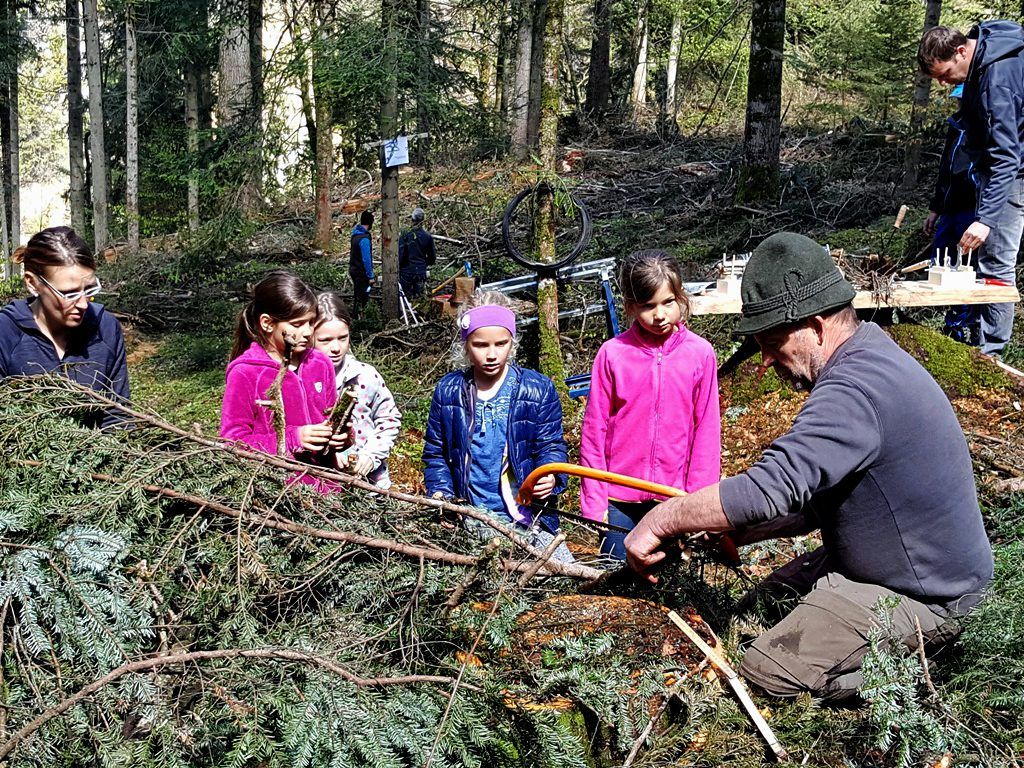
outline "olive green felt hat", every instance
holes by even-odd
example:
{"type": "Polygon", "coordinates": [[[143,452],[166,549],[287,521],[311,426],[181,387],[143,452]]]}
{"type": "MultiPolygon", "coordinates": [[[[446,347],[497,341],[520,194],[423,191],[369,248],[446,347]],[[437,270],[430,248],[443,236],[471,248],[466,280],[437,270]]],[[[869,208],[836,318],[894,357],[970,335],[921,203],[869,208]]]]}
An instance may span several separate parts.
{"type": "Polygon", "coordinates": [[[745,268],[741,285],[742,315],[735,333],[739,335],[749,335],[766,331],[776,326],[801,320],[850,303],[856,294],[854,288],[843,276],[838,267],[824,248],[806,236],[795,233],[783,232],[768,237],[754,251],[745,268]]]}

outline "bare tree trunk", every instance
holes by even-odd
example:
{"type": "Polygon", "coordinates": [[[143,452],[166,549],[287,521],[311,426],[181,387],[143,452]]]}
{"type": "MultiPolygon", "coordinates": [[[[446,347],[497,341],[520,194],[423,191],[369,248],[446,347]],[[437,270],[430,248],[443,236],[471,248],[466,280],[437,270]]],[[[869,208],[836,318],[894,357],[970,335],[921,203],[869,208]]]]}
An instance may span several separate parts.
{"type": "Polygon", "coordinates": [[[7,217],[5,213],[8,209],[6,192],[4,188],[4,184],[0,182],[0,218],[0,262],[2,262],[4,267],[4,277],[8,279],[24,269],[21,265],[14,265],[12,258],[12,251],[9,245],[10,241],[8,235],[7,217]]]}
{"type": "MultiPolygon", "coordinates": [[[[263,185],[263,165],[262,158],[263,140],[262,125],[264,102],[265,104],[263,81],[263,45],[262,38],[264,18],[263,0],[249,0],[248,5],[250,77],[252,97],[251,119],[253,132],[251,138],[252,153],[254,160],[251,170],[256,209],[260,206],[261,192],[263,185]]],[[[319,1],[313,5],[319,5],[319,1]]]]}
{"type": "Polygon", "coordinates": [[[190,157],[187,196],[187,215],[189,232],[196,233],[200,226],[200,216],[199,185],[197,176],[199,155],[199,106],[201,82],[201,77],[198,65],[191,63],[186,68],[185,89],[185,110],[188,152],[190,157]]]}
{"type": "MultiPolygon", "coordinates": [[[[381,238],[383,309],[384,317],[389,320],[399,318],[401,314],[398,290],[398,245],[399,231],[398,208],[398,167],[387,167],[382,161],[381,238]]],[[[394,138],[399,131],[398,110],[397,74],[399,0],[382,0],[382,26],[385,33],[385,50],[388,64],[386,68],[388,75],[382,107],[380,126],[382,140],[394,138]]]]}
{"type": "Polygon", "coordinates": [[[640,0],[637,34],[638,42],[636,66],[634,70],[630,95],[630,111],[634,121],[640,117],[647,100],[648,52],[648,0],[640,0]]]}
{"type": "Polygon", "coordinates": [[[126,10],[125,35],[126,79],[126,209],[129,252],[136,253],[140,246],[139,195],[138,98],[138,57],[137,53],[135,9],[131,4],[126,10]]]}
{"type": "Polygon", "coordinates": [[[519,19],[517,37],[515,74],[513,95],[511,107],[511,148],[513,156],[519,160],[524,160],[529,156],[530,148],[528,139],[529,115],[530,82],[533,42],[534,4],[533,0],[520,0],[518,9],[519,19]]]}
{"type": "Polygon", "coordinates": [[[333,108],[329,91],[327,65],[324,61],[326,38],[324,33],[330,29],[334,18],[334,3],[325,0],[313,11],[317,29],[313,48],[313,70],[312,85],[316,112],[315,119],[316,151],[316,215],[314,239],[314,247],[326,252],[330,249],[332,228],[331,185],[333,173],[333,108]]]}
{"type": "Polygon", "coordinates": [[[599,119],[607,112],[611,91],[610,68],[611,10],[612,0],[594,0],[593,11],[593,24],[586,98],[586,111],[592,116],[599,119]]]}
{"type": "MultiPolygon", "coordinates": [[[[11,75],[9,92],[10,96],[9,126],[10,140],[10,166],[9,171],[11,182],[10,198],[8,202],[10,210],[10,228],[9,235],[12,251],[21,244],[20,189],[20,109],[19,62],[16,54],[14,60],[14,70],[11,75]]],[[[12,13],[16,13],[15,7],[12,3],[12,13]]]]}
{"type": "Polygon", "coordinates": [[[256,112],[252,78],[253,64],[251,53],[249,7],[249,0],[229,0],[226,4],[219,50],[219,72],[220,86],[217,104],[218,125],[231,139],[231,147],[238,178],[238,188],[227,193],[235,195],[234,204],[247,215],[258,209],[259,195],[257,169],[260,164],[256,137],[259,132],[259,120],[256,112]]]}
{"type": "Polygon", "coordinates": [[[81,36],[79,0],[66,0],[66,36],[68,103],[68,129],[70,186],[69,195],[71,226],[78,234],[84,234],[86,226],[86,190],[84,149],[83,118],[84,108],[82,96],[81,61],[81,36]]]}
{"type": "Polygon", "coordinates": [[[532,151],[539,147],[539,137],[541,114],[541,102],[544,77],[545,42],[545,21],[547,14],[547,0],[536,0],[535,12],[533,26],[533,37],[531,63],[528,126],[528,143],[532,151]]]}
{"type": "Polygon", "coordinates": [[[495,71],[495,104],[501,125],[506,125],[508,118],[509,97],[513,86],[512,79],[514,75],[513,69],[510,65],[515,53],[510,50],[512,37],[510,21],[508,15],[508,4],[503,0],[502,15],[499,32],[495,71]]]}
{"type": "MultiPolygon", "coordinates": [[[[564,0],[547,0],[544,26],[543,63],[543,82],[540,106],[539,155],[543,171],[552,176],[557,175],[558,146],[558,120],[560,108],[560,89],[559,82],[564,14],[564,0]]],[[[560,310],[557,282],[552,277],[540,277],[537,286],[540,347],[539,358],[539,371],[550,377],[565,400],[564,364],[560,342],[558,315],[560,310]]],[[[554,189],[546,185],[537,202],[536,226],[540,260],[549,263],[556,261],[555,240],[554,189]]]]}
{"type": "Polygon", "coordinates": [[[748,76],[748,89],[743,163],[736,195],[738,200],[770,199],[776,195],[779,183],[779,156],[781,121],[781,96],[783,53],[785,38],[785,0],[754,0],[751,21],[750,58],[748,76]]]}
{"type": "MultiPolygon", "coordinates": [[[[424,96],[430,92],[430,77],[432,69],[431,49],[431,17],[430,0],[416,0],[417,41],[419,65],[419,77],[423,79],[419,84],[416,97],[417,133],[429,134],[432,124],[429,101],[424,96]]],[[[414,153],[415,163],[420,166],[426,166],[430,160],[431,142],[430,136],[426,135],[417,140],[414,153]]],[[[485,54],[482,58],[487,59],[485,54]]]]}
{"type": "MultiPolygon", "coordinates": [[[[904,160],[903,177],[899,188],[901,194],[909,194],[918,184],[921,161],[921,134],[927,112],[932,81],[928,75],[918,72],[916,76],[911,117],[911,137],[904,160]]],[[[939,23],[942,0],[927,0],[922,35],[939,23]]]]}
{"type": "Polygon", "coordinates": [[[667,121],[677,128],[678,108],[676,93],[678,69],[678,63],[682,39],[682,20],[679,13],[674,13],[670,36],[670,41],[666,74],[666,92],[665,105],[667,121]]]}
{"type": "Polygon", "coordinates": [[[108,188],[107,173],[108,163],[105,145],[103,120],[102,79],[97,0],[83,0],[83,20],[86,43],[86,56],[89,97],[89,138],[91,162],[94,248],[97,254],[106,248],[109,242],[108,219],[108,188]]]}

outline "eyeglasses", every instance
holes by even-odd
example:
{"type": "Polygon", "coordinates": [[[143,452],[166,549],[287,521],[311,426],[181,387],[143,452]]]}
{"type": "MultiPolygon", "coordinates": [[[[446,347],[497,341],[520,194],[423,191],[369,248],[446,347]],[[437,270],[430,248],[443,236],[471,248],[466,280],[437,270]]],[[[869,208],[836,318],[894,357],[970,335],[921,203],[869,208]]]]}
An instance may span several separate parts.
{"type": "Polygon", "coordinates": [[[54,294],[65,302],[72,303],[76,302],[82,298],[91,298],[99,294],[102,290],[102,286],[98,278],[96,278],[95,284],[83,290],[64,292],[55,287],[40,275],[36,275],[54,294]]]}

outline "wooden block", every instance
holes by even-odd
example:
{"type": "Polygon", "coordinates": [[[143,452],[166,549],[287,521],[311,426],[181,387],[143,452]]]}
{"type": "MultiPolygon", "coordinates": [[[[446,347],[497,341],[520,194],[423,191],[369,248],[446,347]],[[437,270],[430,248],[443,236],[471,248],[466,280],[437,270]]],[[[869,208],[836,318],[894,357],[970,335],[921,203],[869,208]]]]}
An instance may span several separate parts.
{"type": "Polygon", "coordinates": [[[451,299],[451,303],[458,305],[464,303],[474,293],[476,286],[476,282],[475,278],[467,277],[459,277],[454,280],[455,288],[454,293],[451,299]]]}

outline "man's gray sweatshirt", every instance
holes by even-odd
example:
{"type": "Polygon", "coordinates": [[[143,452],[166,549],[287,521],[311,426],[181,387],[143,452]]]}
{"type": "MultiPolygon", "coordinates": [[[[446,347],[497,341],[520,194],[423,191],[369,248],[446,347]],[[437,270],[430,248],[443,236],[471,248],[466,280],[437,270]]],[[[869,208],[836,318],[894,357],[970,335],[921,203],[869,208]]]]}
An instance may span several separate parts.
{"type": "Polygon", "coordinates": [[[873,323],[865,323],[831,356],[789,432],[775,441],[753,468],[720,484],[720,497],[728,520],[739,528],[803,510],[818,521],[831,567],[851,580],[879,585],[934,606],[938,612],[964,612],[975,604],[993,575],[993,560],[978,504],[972,465],[966,441],[949,401],[926,370],[873,323]]]}

